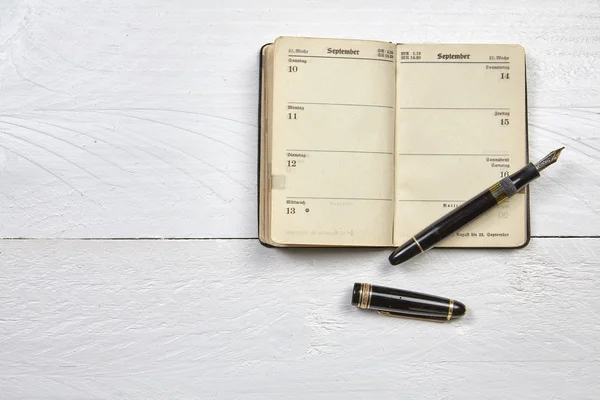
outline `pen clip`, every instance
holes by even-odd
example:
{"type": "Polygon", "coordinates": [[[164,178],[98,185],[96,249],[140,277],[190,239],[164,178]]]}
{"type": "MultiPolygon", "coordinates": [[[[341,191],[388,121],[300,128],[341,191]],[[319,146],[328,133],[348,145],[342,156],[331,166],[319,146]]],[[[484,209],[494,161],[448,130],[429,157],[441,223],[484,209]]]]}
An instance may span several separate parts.
{"type": "Polygon", "coordinates": [[[448,320],[446,318],[421,316],[421,317],[417,316],[413,316],[405,314],[387,311],[384,311],[378,310],[377,313],[384,316],[396,318],[403,318],[419,320],[430,321],[441,323],[445,322],[448,320]]]}

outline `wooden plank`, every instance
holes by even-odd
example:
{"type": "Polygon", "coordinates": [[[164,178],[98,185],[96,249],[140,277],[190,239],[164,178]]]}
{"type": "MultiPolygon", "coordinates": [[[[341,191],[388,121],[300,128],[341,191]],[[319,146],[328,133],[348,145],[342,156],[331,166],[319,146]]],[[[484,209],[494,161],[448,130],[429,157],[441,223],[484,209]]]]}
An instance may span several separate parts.
{"type": "Polygon", "coordinates": [[[361,1],[277,4],[264,0],[249,4],[239,0],[210,5],[180,0],[166,3],[161,1],[87,2],[78,0],[6,1],[0,7],[0,208],[0,237],[82,238],[163,237],[203,238],[256,236],[256,183],[258,52],[261,45],[282,34],[364,38],[408,42],[518,42],[527,48],[532,156],[540,156],[556,146],[567,145],[560,164],[532,188],[533,235],[542,236],[573,236],[600,235],[599,138],[600,117],[597,99],[600,74],[594,63],[600,56],[597,34],[600,19],[591,17],[600,10],[596,1],[582,1],[570,5],[561,1],[475,5],[469,2],[454,3],[451,11],[442,0],[431,3],[384,1],[373,8],[361,1]]]}
{"type": "Polygon", "coordinates": [[[387,252],[375,250],[279,250],[264,248],[254,240],[160,241],[0,240],[0,385],[6,398],[230,398],[255,399],[322,398],[348,399],[356,396],[382,399],[413,398],[502,399],[593,398],[599,391],[600,329],[594,317],[600,311],[599,270],[600,239],[534,239],[528,248],[512,251],[433,250],[405,265],[393,268],[386,263],[387,252]],[[349,305],[353,282],[368,282],[452,297],[467,304],[468,314],[458,321],[444,324],[384,317],[349,305]]]}

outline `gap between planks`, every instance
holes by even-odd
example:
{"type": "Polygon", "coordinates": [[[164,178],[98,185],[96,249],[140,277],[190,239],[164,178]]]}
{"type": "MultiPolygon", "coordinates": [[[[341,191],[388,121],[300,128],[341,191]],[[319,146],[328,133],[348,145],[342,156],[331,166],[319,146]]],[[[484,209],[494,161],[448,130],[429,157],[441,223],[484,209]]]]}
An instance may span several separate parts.
{"type": "MultiPolygon", "coordinates": [[[[200,238],[190,238],[180,237],[164,238],[146,237],[112,238],[98,237],[70,238],[52,238],[20,237],[5,237],[0,239],[0,241],[36,241],[34,240],[46,241],[50,240],[57,241],[200,241],[223,240],[258,240],[258,237],[222,237],[200,238]]],[[[586,235],[581,236],[569,235],[551,235],[547,236],[531,236],[532,239],[600,239],[600,235],[586,235]]]]}

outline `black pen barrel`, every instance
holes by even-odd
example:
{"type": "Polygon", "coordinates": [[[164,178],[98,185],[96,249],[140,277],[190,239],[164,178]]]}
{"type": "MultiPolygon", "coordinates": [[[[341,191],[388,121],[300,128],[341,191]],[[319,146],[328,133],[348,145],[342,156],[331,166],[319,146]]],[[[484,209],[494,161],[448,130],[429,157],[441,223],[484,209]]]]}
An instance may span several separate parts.
{"type": "Polygon", "coordinates": [[[415,235],[408,241],[394,251],[389,258],[390,263],[394,265],[400,264],[416,255],[429,249],[455,232],[479,217],[498,204],[515,194],[532,181],[540,176],[539,172],[533,163],[530,163],[510,176],[504,178],[467,201],[431,224],[415,235]]]}
{"type": "Polygon", "coordinates": [[[530,163],[510,176],[504,178],[464,203],[441,218],[414,236],[415,240],[419,243],[423,251],[425,251],[482,215],[489,210],[515,194],[533,180],[540,176],[540,175],[534,164],[530,163]]]}
{"type": "Polygon", "coordinates": [[[414,239],[420,246],[423,252],[429,249],[458,230],[474,220],[490,209],[497,205],[497,201],[491,191],[486,189],[471,199],[467,201],[415,235],[414,239]]]}

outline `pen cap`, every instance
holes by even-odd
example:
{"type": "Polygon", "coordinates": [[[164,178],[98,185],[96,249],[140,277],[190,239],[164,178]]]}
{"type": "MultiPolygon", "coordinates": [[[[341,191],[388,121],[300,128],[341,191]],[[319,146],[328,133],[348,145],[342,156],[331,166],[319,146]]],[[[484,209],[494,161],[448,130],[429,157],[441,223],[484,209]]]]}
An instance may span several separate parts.
{"type": "Polygon", "coordinates": [[[464,304],[458,301],[452,299],[421,293],[363,283],[355,283],[353,288],[352,297],[352,305],[356,306],[363,309],[373,309],[385,314],[431,320],[444,321],[460,317],[466,313],[466,308],[464,304]]]}

